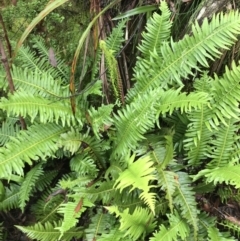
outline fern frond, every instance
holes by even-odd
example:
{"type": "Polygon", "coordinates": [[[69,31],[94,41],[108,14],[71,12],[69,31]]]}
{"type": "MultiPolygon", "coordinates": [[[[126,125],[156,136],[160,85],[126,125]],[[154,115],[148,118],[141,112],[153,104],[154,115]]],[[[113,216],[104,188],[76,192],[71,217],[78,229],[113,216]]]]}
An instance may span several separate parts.
{"type": "Polygon", "coordinates": [[[111,231],[112,227],[114,227],[115,226],[116,218],[108,213],[104,213],[103,210],[100,209],[96,211],[98,213],[91,218],[91,222],[88,227],[88,228],[84,230],[87,240],[99,240],[100,237],[103,236],[111,231]]]}
{"type": "Polygon", "coordinates": [[[57,170],[53,170],[51,171],[45,170],[43,175],[39,177],[37,182],[35,186],[35,189],[40,191],[44,191],[46,187],[48,187],[54,178],[57,176],[58,172],[57,170]]]}
{"type": "Polygon", "coordinates": [[[7,142],[8,142],[10,138],[16,136],[16,135],[20,130],[20,129],[19,125],[16,124],[17,120],[18,119],[11,118],[7,118],[7,120],[3,122],[2,123],[0,130],[0,146],[2,146],[7,142]]]}
{"type": "Polygon", "coordinates": [[[187,35],[181,40],[177,42],[165,43],[161,46],[161,57],[155,51],[151,53],[151,57],[149,61],[145,61],[139,64],[138,71],[136,71],[134,77],[137,81],[134,88],[129,91],[127,97],[127,102],[131,102],[137,95],[142,94],[149,90],[160,86],[163,88],[168,89],[170,85],[177,86],[183,86],[181,79],[181,77],[186,78],[192,74],[192,68],[198,69],[198,63],[202,66],[208,66],[208,62],[207,59],[212,59],[220,56],[219,48],[223,48],[225,49],[232,45],[236,39],[235,35],[239,33],[240,29],[240,21],[239,14],[236,10],[224,15],[222,13],[213,17],[209,24],[206,18],[200,28],[197,22],[196,22],[192,29],[192,36],[187,35]]]}
{"type": "MultiPolygon", "coordinates": [[[[229,232],[233,234],[238,237],[240,236],[240,231],[239,222],[238,224],[231,222],[228,220],[224,220],[224,222],[221,222],[221,226],[225,227],[223,228],[229,230],[229,232]]],[[[232,236],[231,238],[233,238],[232,236]]],[[[233,240],[235,240],[234,238],[233,240]]]]}
{"type": "Polygon", "coordinates": [[[169,207],[172,212],[173,210],[173,194],[176,188],[177,184],[177,183],[176,179],[178,178],[176,174],[176,173],[169,171],[164,170],[160,168],[157,168],[158,172],[158,178],[157,176],[158,184],[163,191],[166,192],[166,196],[165,196],[169,203],[169,207]]]}
{"type": "MultiPolygon", "coordinates": [[[[60,232],[55,228],[61,225],[61,222],[57,222],[49,223],[51,222],[47,222],[43,224],[41,223],[37,223],[34,225],[25,227],[16,225],[15,227],[16,227],[28,236],[29,238],[38,240],[39,241],[55,241],[59,240],[60,232]]],[[[66,241],[70,241],[74,237],[78,238],[82,237],[83,233],[81,230],[77,228],[73,228],[65,232],[63,238],[62,236],[62,240],[66,241]]]]}
{"type": "Polygon", "coordinates": [[[10,185],[9,189],[7,186],[6,188],[4,200],[3,199],[0,203],[0,210],[6,212],[14,208],[17,208],[19,204],[20,190],[20,186],[16,184],[10,184],[10,185]]]}
{"type": "MultiPolygon", "coordinates": [[[[199,240],[203,241],[207,240],[208,236],[208,230],[210,227],[214,227],[214,226],[216,222],[216,217],[211,216],[204,212],[202,212],[198,215],[199,221],[199,225],[198,234],[199,240]]],[[[191,237],[187,240],[191,241],[191,237]]]]}
{"type": "Polygon", "coordinates": [[[150,238],[150,241],[168,241],[179,240],[179,236],[181,239],[181,240],[185,240],[188,235],[189,235],[189,230],[190,232],[188,225],[185,220],[184,220],[176,213],[174,214],[167,215],[168,217],[170,226],[168,228],[163,225],[164,224],[160,225],[160,231],[154,234],[154,237],[150,238]]]}
{"type": "Polygon", "coordinates": [[[55,57],[57,64],[55,67],[51,66],[49,59],[49,52],[46,47],[42,39],[38,38],[34,37],[36,38],[33,38],[33,47],[35,51],[31,50],[31,48],[27,46],[23,45],[19,50],[18,55],[14,63],[24,68],[28,68],[30,70],[34,70],[36,69],[41,72],[45,72],[46,71],[50,73],[53,78],[58,78],[60,77],[65,79],[65,82],[68,78],[69,71],[66,64],[63,60],[59,59],[57,55],[55,53],[55,57]]]}
{"type": "Polygon", "coordinates": [[[61,225],[55,228],[55,229],[60,231],[61,235],[60,235],[59,239],[63,237],[63,235],[77,224],[78,220],[78,219],[81,215],[87,208],[88,207],[92,207],[93,205],[90,201],[84,198],[79,198],[79,197],[78,193],[76,196],[78,196],[75,201],[69,201],[66,203],[62,203],[58,210],[58,213],[63,215],[63,220],[61,225]]]}
{"type": "Polygon", "coordinates": [[[209,227],[208,230],[208,240],[211,241],[219,240],[220,241],[236,241],[236,239],[232,237],[231,236],[228,232],[227,235],[229,237],[224,237],[224,234],[219,231],[216,227],[209,227]]]}
{"type": "Polygon", "coordinates": [[[120,96],[118,86],[119,80],[119,76],[117,60],[115,58],[113,50],[107,48],[106,44],[102,39],[100,42],[100,47],[102,50],[104,54],[106,61],[107,69],[108,67],[109,78],[111,82],[111,86],[113,90],[115,97],[115,98],[120,100],[120,96]]]}
{"type": "Polygon", "coordinates": [[[233,118],[226,120],[226,122],[227,126],[222,124],[218,127],[217,134],[215,138],[209,143],[208,152],[208,157],[210,157],[212,161],[208,163],[207,166],[208,169],[227,166],[230,162],[234,161],[236,157],[233,155],[234,151],[235,143],[236,139],[235,132],[236,134],[239,128],[239,120],[237,120],[233,118]]]}
{"type": "Polygon", "coordinates": [[[30,126],[26,131],[20,131],[16,137],[11,139],[11,141],[6,144],[5,147],[0,148],[0,177],[9,177],[10,179],[12,173],[16,173],[19,175],[23,175],[23,168],[26,162],[31,165],[33,161],[41,160],[45,160],[47,157],[54,156],[54,154],[58,148],[56,143],[61,133],[64,132],[64,128],[51,123],[46,124],[41,124],[30,126]]]}
{"type": "Polygon", "coordinates": [[[187,152],[187,156],[186,158],[188,161],[189,165],[193,165],[196,167],[202,164],[201,161],[206,159],[206,150],[208,147],[210,141],[211,141],[213,133],[210,131],[206,124],[208,120],[207,115],[208,117],[211,112],[206,106],[204,107],[203,107],[199,110],[192,112],[189,115],[189,119],[190,123],[189,123],[184,142],[184,147],[187,152]]]}
{"type": "Polygon", "coordinates": [[[156,51],[159,55],[161,55],[161,51],[160,49],[164,41],[168,41],[170,38],[172,22],[168,20],[170,20],[171,13],[165,1],[162,1],[160,7],[161,15],[154,13],[152,17],[148,20],[146,27],[146,32],[143,32],[142,35],[143,39],[141,43],[138,47],[142,54],[144,59],[149,59],[150,55],[150,52],[156,51]]]}
{"type": "Polygon", "coordinates": [[[65,197],[62,195],[60,195],[52,196],[49,201],[49,198],[53,192],[53,190],[52,189],[48,189],[43,193],[41,193],[41,197],[36,201],[38,202],[33,203],[30,208],[32,215],[33,213],[35,217],[37,222],[42,223],[42,224],[46,222],[52,222],[61,218],[61,215],[57,213],[57,211],[61,204],[65,202],[65,197]]]}
{"type": "Polygon", "coordinates": [[[69,151],[72,155],[79,150],[80,147],[82,143],[81,138],[81,134],[75,129],[71,127],[71,130],[70,130],[66,133],[61,134],[61,135],[58,141],[58,144],[61,149],[62,147],[64,151],[69,151]]]}
{"type": "Polygon", "coordinates": [[[117,134],[115,138],[115,144],[113,156],[114,155],[118,154],[123,156],[127,154],[129,148],[134,150],[136,148],[138,141],[144,139],[143,134],[148,130],[154,126],[156,116],[156,112],[155,103],[160,99],[159,93],[159,89],[156,89],[144,95],[138,95],[135,101],[130,104],[125,106],[125,108],[120,111],[116,114],[114,116],[115,121],[117,130],[117,134]]]}
{"type": "Polygon", "coordinates": [[[97,172],[97,167],[95,161],[90,157],[88,153],[81,153],[76,155],[71,159],[70,164],[71,170],[77,172],[78,175],[80,176],[84,176],[88,175],[94,177],[96,176],[97,172]]]}
{"type": "Polygon", "coordinates": [[[216,75],[212,84],[212,88],[211,92],[213,96],[214,100],[214,102],[212,105],[212,115],[213,121],[215,125],[218,125],[219,121],[220,120],[223,124],[227,125],[227,120],[225,119],[232,119],[230,118],[239,119],[240,109],[239,111],[240,93],[240,82],[239,78],[240,72],[240,66],[236,66],[235,62],[233,62],[231,67],[231,71],[227,66],[225,72],[222,77],[223,78],[218,78],[216,75]]]}
{"type": "Polygon", "coordinates": [[[138,240],[141,237],[145,237],[145,236],[153,231],[156,225],[156,224],[153,220],[153,214],[149,212],[149,210],[140,207],[136,207],[133,213],[131,214],[129,213],[129,209],[125,209],[123,212],[119,212],[118,208],[113,206],[111,207],[106,207],[109,212],[112,213],[116,213],[117,218],[119,215],[120,219],[120,226],[119,230],[123,232],[124,234],[125,232],[124,237],[128,236],[134,240],[138,240]]]}
{"type": "Polygon", "coordinates": [[[184,112],[186,113],[192,110],[197,109],[201,109],[203,105],[207,105],[210,98],[208,93],[202,92],[193,92],[189,94],[185,93],[180,93],[181,89],[181,88],[177,90],[170,89],[166,91],[165,91],[161,94],[161,98],[159,102],[156,107],[159,113],[165,114],[165,113],[169,112],[170,116],[173,112],[174,111],[178,110],[182,113],[184,112]]]}
{"type": "Polygon", "coordinates": [[[107,48],[113,51],[114,54],[117,54],[121,48],[122,45],[125,40],[124,37],[124,31],[123,31],[125,27],[127,20],[128,19],[123,19],[125,20],[120,21],[113,29],[110,35],[110,36],[107,37],[106,44],[107,48]]]}
{"type": "Polygon", "coordinates": [[[216,185],[218,183],[225,183],[228,185],[232,185],[236,187],[234,188],[240,188],[240,165],[235,165],[237,166],[225,166],[220,168],[210,169],[205,169],[199,172],[194,178],[194,180],[198,179],[199,177],[204,176],[206,177],[206,182],[212,182],[216,185]]]}
{"type": "Polygon", "coordinates": [[[198,224],[198,220],[197,213],[198,215],[197,205],[195,199],[194,192],[193,192],[191,187],[190,186],[191,182],[187,174],[182,172],[178,172],[179,181],[179,185],[176,186],[176,190],[174,194],[174,198],[173,200],[174,204],[180,207],[182,217],[184,217],[189,224],[193,227],[194,231],[194,240],[198,239],[197,238],[198,224]]]}
{"type": "Polygon", "coordinates": [[[69,75],[69,68],[66,63],[64,59],[59,58],[57,54],[55,52],[55,57],[57,64],[57,66],[56,67],[52,67],[49,62],[49,51],[44,43],[43,39],[39,38],[34,38],[34,42],[33,47],[37,49],[40,56],[40,59],[46,62],[47,65],[48,63],[48,70],[51,71],[52,75],[56,78],[59,78],[59,76],[63,77],[65,81],[68,81],[69,75]]]}
{"type": "Polygon", "coordinates": [[[140,197],[149,207],[154,214],[155,212],[155,195],[157,194],[151,193],[150,192],[150,188],[154,187],[155,186],[149,184],[150,181],[156,180],[156,176],[154,175],[153,174],[155,170],[156,169],[152,167],[153,163],[148,156],[141,158],[134,162],[135,157],[134,155],[127,160],[128,164],[128,168],[120,174],[114,185],[115,189],[120,189],[120,193],[125,188],[129,186],[132,186],[130,190],[130,192],[135,189],[140,189],[144,191],[140,194],[140,197]]]}
{"type": "MultiPolygon", "coordinates": [[[[62,82],[60,78],[55,78],[47,71],[40,71],[37,69],[29,70],[31,69],[21,67],[17,67],[13,65],[12,72],[12,76],[15,86],[16,89],[22,89],[29,93],[29,92],[34,95],[39,95],[39,96],[51,98],[52,100],[56,100],[56,98],[58,98],[70,96],[69,88],[62,86],[62,82]]],[[[0,78],[2,77],[1,75],[0,78]]]]}
{"type": "Polygon", "coordinates": [[[89,117],[88,121],[89,121],[93,129],[93,131],[95,135],[100,140],[101,132],[105,131],[106,126],[107,128],[110,127],[113,122],[112,117],[111,119],[111,114],[113,110],[114,105],[108,104],[110,105],[103,105],[99,107],[98,107],[97,111],[94,107],[90,107],[88,111],[89,117]]]}
{"type": "MultiPolygon", "coordinates": [[[[51,101],[45,98],[37,96],[21,91],[17,91],[13,95],[9,95],[9,99],[3,98],[5,97],[1,98],[0,107],[2,110],[7,111],[8,115],[20,116],[19,115],[25,117],[30,115],[32,123],[35,119],[35,118],[39,117],[41,123],[54,122],[59,123],[57,122],[61,121],[63,126],[67,124],[70,125],[75,122],[75,118],[72,113],[70,105],[68,101],[55,102],[51,102],[51,101]]],[[[78,116],[79,123],[81,124],[80,118],[78,116]]]]}
{"type": "Polygon", "coordinates": [[[26,205],[26,202],[29,201],[30,196],[40,176],[43,175],[44,171],[43,173],[42,163],[38,164],[34,167],[27,173],[25,178],[21,185],[20,191],[20,195],[19,206],[21,209],[23,211],[26,205]]]}
{"type": "Polygon", "coordinates": [[[118,226],[115,225],[116,228],[112,229],[111,230],[109,233],[103,233],[98,239],[98,241],[114,241],[112,240],[117,241],[133,241],[133,239],[129,237],[122,237],[124,236],[123,232],[120,231],[118,226]]]}

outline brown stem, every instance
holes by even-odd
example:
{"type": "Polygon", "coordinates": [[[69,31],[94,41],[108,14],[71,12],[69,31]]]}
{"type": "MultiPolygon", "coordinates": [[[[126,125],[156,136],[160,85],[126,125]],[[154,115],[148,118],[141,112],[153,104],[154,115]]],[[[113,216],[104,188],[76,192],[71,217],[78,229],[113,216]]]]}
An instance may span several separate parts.
{"type": "MultiPolygon", "coordinates": [[[[4,50],[4,47],[1,40],[0,41],[0,52],[1,58],[6,74],[6,76],[8,83],[10,91],[13,94],[15,90],[15,89],[11,73],[7,57],[4,50]]],[[[24,118],[21,116],[19,116],[19,118],[21,125],[22,129],[26,129],[26,124],[24,118]]]]}
{"type": "Polygon", "coordinates": [[[11,58],[12,50],[10,42],[8,36],[6,28],[2,17],[1,12],[0,13],[0,23],[2,27],[4,35],[4,38],[7,44],[8,53],[10,58],[11,58]]]}

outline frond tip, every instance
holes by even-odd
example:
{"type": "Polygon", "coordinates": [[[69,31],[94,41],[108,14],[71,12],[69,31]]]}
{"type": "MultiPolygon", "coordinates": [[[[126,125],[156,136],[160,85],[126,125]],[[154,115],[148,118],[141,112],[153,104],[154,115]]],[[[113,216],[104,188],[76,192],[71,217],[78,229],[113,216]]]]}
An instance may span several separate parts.
{"type": "Polygon", "coordinates": [[[154,187],[155,186],[149,184],[149,182],[155,180],[156,178],[154,174],[153,173],[155,169],[152,167],[153,163],[148,156],[141,158],[134,162],[135,156],[134,154],[133,156],[128,159],[128,167],[125,171],[121,173],[119,177],[116,181],[114,187],[118,189],[120,189],[121,193],[125,187],[132,186],[130,192],[137,188],[142,190],[144,191],[140,194],[140,198],[144,200],[144,201],[149,207],[152,211],[154,213],[156,212],[154,211],[155,205],[155,195],[154,193],[150,193],[150,188],[154,187]]]}

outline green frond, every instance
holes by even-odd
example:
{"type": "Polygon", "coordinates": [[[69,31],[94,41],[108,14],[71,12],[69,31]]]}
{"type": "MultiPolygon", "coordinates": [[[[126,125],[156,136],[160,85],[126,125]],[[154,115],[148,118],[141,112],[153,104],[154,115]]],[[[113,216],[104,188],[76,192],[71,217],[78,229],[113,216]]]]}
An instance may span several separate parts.
{"type": "Polygon", "coordinates": [[[120,96],[118,87],[119,79],[118,64],[116,59],[114,55],[114,51],[110,49],[107,48],[106,44],[102,39],[100,42],[100,47],[104,54],[106,61],[107,71],[109,74],[109,79],[111,82],[111,86],[113,90],[115,97],[118,100],[120,100],[120,96]]]}
{"type": "Polygon", "coordinates": [[[156,51],[159,55],[161,55],[161,51],[160,49],[164,41],[168,41],[170,38],[172,23],[170,20],[171,13],[165,1],[162,1],[160,7],[161,15],[160,15],[155,12],[152,17],[148,20],[146,27],[146,32],[143,32],[142,35],[143,39],[141,43],[138,47],[142,54],[144,59],[149,59],[150,55],[150,52],[156,51]]]}
{"type": "Polygon", "coordinates": [[[184,142],[184,148],[187,152],[187,154],[186,158],[188,161],[189,165],[192,165],[197,166],[202,164],[201,161],[206,159],[206,150],[213,137],[212,136],[213,134],[206,125],[208,120],[207,115],[208,117],[210,112],[211,113],[210,109],[209,109],[205,106],[200,109],[190,113],[189,116],[189,120],[190,122],[187,129],[184,142]]]}
{"type": "Polygon", "coordinates": [[[83,139],[82,139],[84,143],[87,146],[84,148],[84,152],[87,152],[92,159],[96,161],[95,162],[99,168],[101,168],[105,167],[106,163],[105,156],[106,151],[109,149],[109,143],[106,141],[102,141],[90,136],[86,135],[82,135],[83,139]]]}
{"type": "Polygon", "coordinates": [[[98,241],[114,241],[112,240],[117,241],[133,241],[133,239],[129,237],[123,237],[123,231],[122,233],[119,229],[119,227],[114,228],[113,230],[113,227],[109,233],[103,233],[98,239],[98,241]]]}
{"type": "Polygon", "coordinates": [[[46,222],[52,222],[55,220],[59,220],[61,217],[61,215],[57,213],[57,211],[61,204],[65,202],[65,198],[64,195],[59,195],[51,196],[53,192],[53,190],[52,189],[48,189],[43,193],[41,193],[41,197],[34,203],[32,204],[30,208],[31,212],[35,217],[37,222],[42,223],[42,224],[46,222]],[[51,197],[51,198],[48,197],[52,196],[51,197]]]}
{"type": "MultiPolygon", "coordinates": [[[[41,223],[36,223],[35,225],[31,226],[25,226],[27,227],[15,225],[15,227],[16,227],[28,236],[29,238],[38,240],[39,241],[57,241],[59,240],[60,232],[55,228],[61,225],[61,224],[60,220],[59,222],[52,222],[54,223],[47,222],[43,224],[41,223]]],[[[65,232],[61,240],[67,241],[71,241],[73,236],[74,237],[78,238],[82,237],[83,233],[79,228],[74,228],[65,232]]]]}
{"type": "Polygon", "coordinates": [[[182,172],[178,172],[178,179],[179,183],[176,187],[176,192],[175,190],[173,202],[176,206],[180,208],[182,217],[184,217],[189,225],[193,227],[194,231],[194,240],[198,239],[197,238],[198,226],[198,220],[197,213],[198,215],[197,205],[195,200],[195,196],[190,185],[191,185],[191,182],[187,174],[182,172]]]}
{"type": "Polygon", "coordinates": [[[89,121],[95,135],[99,140],[101,136],[101,132],[104,132],[106,128],[109,128],[113,122],[112,117],[111,119],[111,114],[113,110],[114,105],[110,104],[108,105],[103,105],[97,108],[96,110],[94,107],[90,107],[88,111],[89,117],[89,121]]]}
{"type": "Polygon", "coordinates": [[[80,193],[87,197],[87,198],[93,202],[96,202],[97,200],[101,200],[103,204],[109,204],[115,197],[116,199],[117,194],[116,190],[113,188],[114,182],[112,181],[107,181],[103,182],[98,182],[92,186],[87,189],[86,189],[81,192],[80,193]]]}
{"type": "Polygon", "coordinates": [[[10,186],[11,187],[6,187],[5,195],[4,200],[1,200],[0,205],[0,211],[4,211],[6,212],[14,208],[17,208],[19,204],[20,192],[20,186],[16,184],[11,183],[10,186]]]}
{"type": "Polygon", "coordinates": [[[240,22],[239,13],[236,11],[232,11],[225,15],[219,14],[213,17],[209,24],[206,18],[200,28],[197,22],[196,22],[192,29],[192,36],[187,35],[181,40],[174,43],[172,39],[170,43],[164,43],[161,47],[161,56],[158,55],[156,51],[152,51],[150,60],[141,62],[138,66],[137,72],[136,70],[134,77],[137,81],[133,89],[128,92],[127,98],[127,102],[131,102],[137,95],[141,95],[146,92],[159,86],[166,89],[170,86],[180,87],[184,85],[181,80],[181,77],[186,78],[190,75],[193,75],[192,69],[199,69],[198,63],[202,66],[208,67],[208,59],[213,59],[220,56],[219,48],[223,48],[225,49],[232,45],[236,39],[235,35],[239,33],[240,29],[240,22]]]}
{"type": "Polygon", "coordinates": [[[240,188],[240,165],[235,165],[237,166],[225,166],[220,168],[210,169],[205,169],[199,172],[194,178],[195,180],[202,176],[205,176],[206,178],[206,182],[212,182],[216,185],[218,183],[225,183],[228,185],[232,185],[236,187],[234,188],[240,188]]]}
{"type": "MultiPolygon", "coordinates": [[[[33,69],[33,70],[26,68],[21,67],[17,67],[13,65],[12,70],[12,76],[14,84],[16,89],[22,89],[31,94],[49,98],[54,101],[57,100],[62,97],[66,97],[70,95],[70,92],[68,87],[62,85],[62,81],[58,77],[54,78],[48,71],[40,71],[37,69],[33,69]]],[[[5,76],[0,76],[1,79],[5,76]]]]}
{"type": "Polygon", "coordinates": [[[110,36],[108,36],[106,41],[106,45],[108,49],[112,50],[115,55],[119,52],[121,48],[124,41],[125,41],[124,36],[124,31],[123,31],[126,25],[127,19],[121,21],[116,25],[111,32],[110,36]]]}
{"type": "Polygon", "coordinates": [[[138,142],[144,138],[143,134],[148,130],[153,127],[156,117],[156,112],[155,103],[160,99],[159,93],[159,89],[155,89],[144,95],[138,95],[135,101],[128,105],[126,105],[124,109],[118,111],[117,116],[115,113],[114,117],[117,130],[117,134],[115,138],[114,154],[119,154],[123,156],[127,154],[129,148],[134,150],[136,147],[138,142]]]}
{"type": "Polygon", "coordinates": [[[84,176],[88,175],[94,177],[96,176],[98,168],[97,170],[97,167],[95,161],[90,157],[88,153],[81,153],[76,155],[71,159],[70,164],[71,170],[77,172],[78,175],[80,176],[84,176]]]}
{"type": "Polygon", "coordinates": [[[176,213],[174,214],[167,215],[169,220],[169,227],[165,227],[162,223],[162,225],[160,225],[160,231],[154,234],[154,237],[150,238],[150,241],[165,241],[182,240],[186,240],[186,238],[189,234],[189,227],[185,220],[184,220],[176,213]]]}
{"type": "Polygon", "coordinates": [[[81,136],[81,134],[75,129],[71,127],[71,128],[68,132],[61,134],[61,135],[58,141],[58,145],[61,149],[62,147],[64,151],[69,151],[71,154],[72,155],[78,151],[82,143],[81,136]]]}
{"type": "Polygon", "coordinates": [[[181,113],[178,111],[174,111],[172,115],[168,115],[165,119],[164,117],[164,121],[169,123],[174,129],[173,140],[173,144],[176,151],[180,151],[180,153],[183,149],[184,145],[183,143],[185,138],[185,135],[189,121],[188,117],[186,113],[181,113]]]}
{"type": "MultiPolygon", "coordinates": [[[[198,235],[200,241],[204,241],[207,240],[208,236],[208,230],[210,227],[214,227],[214,226],[216,222],[216,217],[212,216],[211,216],[205,212],[200,212],[198,216],[199,220],[199,224],[198,235]]],[[[187,240],[190,241],[191,241],[191,237],[187,240]]]]}
{"type": "Polygon", "coordinates": [[[208,71],[203,71],[201,74],[200,78],[195,79],[193,85],[194,89],[199,92],[204,92],[209,93],[209,90],[213,88],[212,87],[214,80],[211,76],[210,78],[208,71]]]}
{"type": "Polygon", "coordinates": [[[139,189],[144,191],[138,196],[147,204],[153,213],[155,213],[155,195],[154,193],[150,193],[150,189],[155,186],[149,184],[150,181],[156,180],[156,176],[153,174],[155,170],[156,169],[152,167],[153,163],[148,156],[139,159],[135,161],[135,155],[131,156],[133,157],[128,158],[127,162],[128,164],[128,168],[120,174],[114,185],[114,188],[119,189],[121,193],[122,192],[124,188],[131,186],[130,192],[135,189],[139,189]]]}
{"type": "Polygon", "coordinates": [[[10,138],[16,136],[16,135],[20,130],[20,129],[19,125],[16,124],[17,120],[17,118],[7,118],[7,120],[1,123],[0,134],[0,146],[2,146],[9,141],[10,138]]]}
{"type": "Polygon", "coordinates": [[[55,78],[59,78],[60,75],[64,80],[68,79],[68,71],[69,73],[67,66],[64,62],[64,61],[58,58],[56,54],[55,53],[55,58],[57,63],[57,67],[51,66],[49,59],[49,52],[46,47],[42,39],[38,38],[34,38],[33,43],[33,48],[35,48],[35,51],[33,51],[27,46],[22,46],[19,50],[17,58],[14,63],[24,68],[28,68],[29,70],[33,70],[37,69],[41,72],[47,71],[55,78]]]}
{"type": "Polygon", "coordinates": [[[224,237],[223,233],[222,233],[215,227],[209,227],[208,230],[208,240],[211,241],[219,240],[220,241],[236,241],[236,239],[235,239],[229,235],[227,236],[229,237],[224,237]]]}
{"type": "Polygon", "coordinates": [[[201,109],[203,105],[208,105],[209,98],[209,94],[205,92],[193,92],[188,94],[184,92],[180,94],[181,88],[177,89],[179,90],[168,89],[170,90],[165,91],[161,94],[161,98],[156,108],[157,108],[159,114],[164,114],[168,112],[169,112],[170,116],[175,110],[179,110],[182,114],[184,112],[186,113],[191,111],[192,110],[197,109],[201,109]]]}
{"type": "Polygon", "coordinates": [[[234,161],[236,157],[233,154],[235,150],[234,150],[236,138],[235,133],[238,133],[237,132],[239,128],[239,120],[237,120],[232,118],[227,120],[226,121],[227,126],[222,124],[218,126],[218,130],[215,132],[217,133],[216,137],[212,139],[211,143],[209,143],[208,152],[208,157],[212,158],[211,159],[211,162],[208,163],[207,166],[208,169],[227,166],[230,162],[234,161]]]}
{"type": "Polygon", "coordinates": [[[46,187],[48,187],[54,178],[57,176],[58,172],[57,170],[50,170],[52,171],[45,170],[43,175],[39,177],[37,183],[35,185],[35,189],[40,191],[44,191],[46,187]]]}
{"type": "Polygon", "coordinates": [[[213,121],[215,125],[218,125],[219,121],[220,120],[223,124],[227,125],[227,119],[232,119],[230,118],[239,119],[240,109],[239,111],[240,93],[240,81],[239,77],[240,73],[240,66],[236,66],[235,62],[233,62],[231,67],[233,68],[230,71],[227,66],[225,72],[222,77],[223,78],[218,78],[216,75],[212,84],[212,88],[211,92],[213,96],[214,100],[214,102],[212,105],[213,110],[212,111],[212,115],[213,121]]]}
{"type": "MultiPolygon", "coordinates": [[[[238,219],[235,219],[235,217],[232,218],[234,219],[238,222],[236,223],[232,222],[228,220],[223,220],[225,221],[221,222],[221,226],[225,229],[230,231],[229,232],[233,234],[238,237],[240,237],[240,228],[238,219]]],[[[234,239],[232,240],[237,240],[232,237],[230,237],[234,239]]]]}
{"type": "Polygon", "coordinates": [[[59,239],[63,237],[64,234],[76,225],[79,220],[78,219],[81,215],[87,208],[88,207],[92,207],[93,205],[89,200],[85,199],[82,199],[78,194],[74,196],[78,196],[78,200],[77,197],[74,201],[70,201],[70,200],[66,203],[62,203],[59,208],[57,212],[63,215],[63,220],[61,225],[56,227],[55,229],[60,231],[61,235],[60,235],[59,239]]]}
{"type": "Polygon", "coordinates": [[[108,213],[104,213],[102,209],[102,208],[97,210],[97,214],[92,217],[91,220],[91,221],[87,229],[84,230],[87,240],[99,240],[99,238],[105,234],[109,233],[115,225],[116,221],[116,218],[108,213]]]}
{"type": "Polygon", "coordinates": [[[47,124],[38,124],[28,127],[28,130],[20,131],[17,136],[11,139],[4,147],[0,148],[0,177],[9,177],[11,180],[11,174],[16,173],[19,175],[23,175],[23,168],[26,162],[31,165],[33,161],[44,160],[48,157],[54,156],[54,154],[58,148],[56,143],[59,138],[60,134],[65,131],[61,126],[57,126],[56,124],[49,123],[47,124]]]}
{"type": "Polygon", "coordinates": [[[120,226],[119,230],[123,232],[124,233],[124,237],[128,237],[128,236],[134,240],[138,240],[141,237],[143,237],[153,231],[157,223],[153,222],[153,218],[154,220],[153,214],[146,209],[137,206],[132,214],[129,213],[129,209],[125,209],[123,212],[119,212],[118,208],[113,206],[111,207],[106,207],[109,212],[112,213],[116,213],[116,217],[120,217],[120,226]]]}
{"type": "MultiPolygon", "coordinates": [[[[39,38],[34,38],[33,45],[34,48],[36,48],[41,59],[43,59],[48,65],[49,70],[51,71],[54,77],[58,77],[60,76],[64,78],[64,80],[68,82],[69,74],[69,68],[64,59],[59,58],[57,52],[55,52],[55,58],[58,66],[54,67],[50,65],[49,56],[49,49],[47,49],[45,44],[44,43],[43,39],[39,38]]],[[[20,50],[21,52],[21,49],[20,50]]]]}
{"type": "Polygon", "coordinates": [[[157,181],[158,179],[158,185],[160,186],[161,190],[163,190],[166,194],[165,198],[167,199],[169,203],[169,207],[172,213],[173,209],[173,194],[175,191],[177,184],[176,177],[177,179],[177,174],[173,172],[165,170],[164,170],[161,168],[157,168],[158,174],[157,181]]]}
{"type": "Polygon", "coordinates": [[[42,163],[41,163],[39,164],[38,164],[29,171],[26,175],[23,182],[21,183],[20,194],[19,206],[21,209],[23,211],[26,205],[26,202],[28,202],[34,188],[40,176],[42,176],[44,172],[43,173],[42,163]]]}
{"type": "Polygon", "coordinates": [[[72,113],[70,103],[68,100],[53,102],[43,97],[35,96],[32,94],[21,91],[16,91],[13,96],[10,93],[8,99],[3,97],[0,103],[0,109],[5,111],[10,115],[18,116],[20,115],[24,117],[30,116],[32,123],[38,117],[41,123],[53,122],[57,123],[61,120],[63,127],[67,124],[70,125],[75,122],[77,117],[80,125],[81,121],[78,115],[75,119],[72,113]]]}
{"type": "Polygon", "coordinates": [[[67,175],[63,175],[61,179],[59,181],[59,186],[63,189],[72,189],[77,186],[78,187],[86,187],[87,184],[91,182],[93,178],[90,176],[79,176],[75,174],[77,173],[71,173],[67,175]]]}

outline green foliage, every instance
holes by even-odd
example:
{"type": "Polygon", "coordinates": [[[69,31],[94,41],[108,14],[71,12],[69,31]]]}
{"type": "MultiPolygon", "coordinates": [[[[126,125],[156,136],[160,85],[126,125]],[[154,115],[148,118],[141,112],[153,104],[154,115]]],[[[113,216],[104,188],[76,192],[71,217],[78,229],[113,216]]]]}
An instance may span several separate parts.
{"type": "MultiPolygon", "coordinates": [[[[161,1],[160,13],[155,13],[148,21],[138,48],[140,53],[133,71],[134,86],[128,90],[124,102],[120,105],[118,101],[109,103],[100,102],[99,96],[104,95],[100,81],[84,83],[85,89],[76,98],[76,113],[72,113],[68,81],[70,77],[63,60],[57,59],[59,64],[57,68],[49,64],[48,53],[43,43],[35,38],[35,47],[40,52],[37,57],[29,47],[22,47],[12,67],[12,75],[16,88],[14,93],[10,94],[4,82],[5,74],[4,70],[0,69],[0,81],[5,96],[0,99],[1,118],[0,141],[0,163],[1,193],[0,212],[9,212],[18,208],[24,213],[28,206],[35,221],[15,226],[31,239],[42,240],[68,240],[81,238],[85,240],[127,240],[131,241],[188,240],[235,240],[239,231],[239,219],[228,213],[223,213],[219,219],[221,210],[207,202],[214,192],[218,199],[212,201],[222,206],[233,206],[233,202],[238,200],[240,183],[239,172],[239,136],[240,68],[234,61],[221,76],[210,77],[206,70],[212,61],[221,56],[221,49],[226,49],[233,45],[240,30],[240,14],[236,11],[214,15],[211,20],[205,19],[201,26],[196,22],[192,27],[192,33],[175,42],[171,37],[171,27],[170,12],[165,1],[161,1]],[[28,125],[26,130],[20,129],[18,121],[20,115],[28,125]],[[196,69],[199,75],[193,81],[196,69]],[[229,231],[233,231],[232,237],[229,231]]],[[[119,81],[116,55],[124,41],[123,32],[127,20],[119,23],[102,45],[108,66],[109,75],[112,81],[119,81]]],[[[112,82],[113,87],[118,94],[119,83],[112,82]]],[[[102,65],[97,62],[93,71],[95,76],[95,68],[102,65]]]]}

